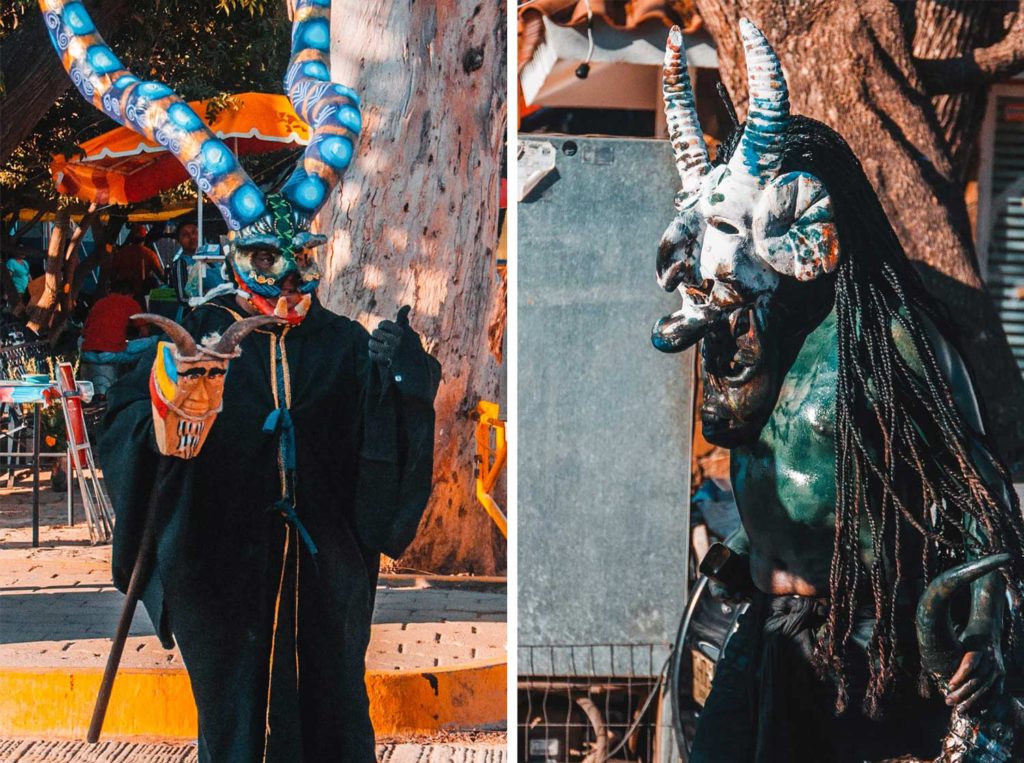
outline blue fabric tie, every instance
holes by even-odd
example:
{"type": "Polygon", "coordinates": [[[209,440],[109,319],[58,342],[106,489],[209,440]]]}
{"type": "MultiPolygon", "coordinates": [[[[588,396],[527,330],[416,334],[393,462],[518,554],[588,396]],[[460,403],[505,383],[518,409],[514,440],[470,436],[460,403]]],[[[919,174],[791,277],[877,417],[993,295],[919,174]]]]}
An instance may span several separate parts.
{"type": "Polygon", "coordinates": [[[270,412],[263,425],[263,432],[279,435],[278,446],[286,475],[287,493],[268,510],[277,512],[290,524],[295,528],[314,561],[318,550],[309,533],[299,518],[295,509],[294,497],[292,489],[296,464],[296,452],[295,431],[290,412],[287,408],[281,407],[270,412]]]}
{"type": "Polygon", "coordinates": [[[268,415],[263,425],[263,431],[267,433],[280,433],[279,446],[285,471],[294,471],[296,467],[296,450],[294,425],[288,409],[283,407],[274,410],[268,415]]]}
{"type": "Polygon", "coordinates": [[[309,533],[297,515],[293,502],[287,497],[281,499],[268,510],[278,512],[286,521],[294,527],[307,549],[312,558],[315,566],[318,549],[309,533]]]}

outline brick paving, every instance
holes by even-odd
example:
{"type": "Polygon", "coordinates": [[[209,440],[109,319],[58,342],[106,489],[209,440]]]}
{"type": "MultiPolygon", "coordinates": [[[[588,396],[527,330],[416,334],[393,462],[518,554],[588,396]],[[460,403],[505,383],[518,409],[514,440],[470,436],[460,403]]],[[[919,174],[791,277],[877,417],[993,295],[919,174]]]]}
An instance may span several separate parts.
{"type": "MultiPolygon", "coordinates": [[[[90,547],[81,506],[76,507],[77,525],[67,527],[65,494],[44,489],[41,494],[40,548],[31,548],[31,484],[23,479],[10,488],[0,476],[0,671],[5,667],[103,667],[124,597],[110,583],[110,545],[90,547]]],[[[378,592],[367,665],[371,671],[455,666],[478,660],[496,660],[505,658],[506,622],[506,588],[502,582],[383,576],[378,592]]],[[[183,668],[178,650],[165,651],[156,639],[150,620],[140,604],[135,616],[121,665],[130,668],[183,668]]]]}
{"type": "MultiPolygon", "coordinates": [[[[33,740],[0,740],[0,763],[137,763],[197,763],[195,743],[172,744],[164,743],[115,742],[109,741],[90,746],[85,742],[33,740]]],[[[503,738],[492,734],[480,738],[454,741],[384,744],[378,745],[377,755],[379,763],[505,763],[508,756],[503,738]]]]}

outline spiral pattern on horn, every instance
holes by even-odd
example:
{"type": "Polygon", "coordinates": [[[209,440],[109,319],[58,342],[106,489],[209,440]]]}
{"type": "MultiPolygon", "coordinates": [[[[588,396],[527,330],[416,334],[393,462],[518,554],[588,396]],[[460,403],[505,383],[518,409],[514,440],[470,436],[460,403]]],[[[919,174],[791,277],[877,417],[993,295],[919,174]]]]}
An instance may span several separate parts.
{"type": "Polygon", "coordinates": [[[99,34],[83,3],[78,0],[39,0],[48,33],[70,78],[85,99],[120,124],[167,148],[210,195],[230,228],[236,230],[251,223],[266,211],[266,201],[262,193],[244,171],[227,148],[185,102],[170,87],[158,82],[140,80],[128,71],[99,34]],[[236,192],[243,186],[249,189],[243,195],[236,192]]]}
{"type": "Polygon", "coordinates": [[[730,169],[741,170],[763,184],[774,178],[780,169],[785,135],[789,125],[790,110],[788,89],[781,65],[774,51],[761,31],[747,19],[740,19],[740,28],[748,74],[749,109],[743,135],[730,164],[730,169]]]}
{"type": "Polygon", "coordinates": [[[690,79],[687,71],[682,31],[677,25],[671,29],[666,45],[663,72],[663,95],[669,139],[673,149],[677,170],[680,176],[683,195],[695,192],[699,187],[701,177],[706,174],[710,166],[708,151],[697,115],[690,79]]]}

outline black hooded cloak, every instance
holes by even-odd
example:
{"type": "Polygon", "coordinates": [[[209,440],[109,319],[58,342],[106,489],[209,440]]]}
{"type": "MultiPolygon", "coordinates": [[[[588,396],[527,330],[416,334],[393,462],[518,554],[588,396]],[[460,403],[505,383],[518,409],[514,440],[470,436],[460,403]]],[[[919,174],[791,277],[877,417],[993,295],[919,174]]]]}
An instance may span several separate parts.
{"type": "MultiPolygon", "coordinates": [[[[154,438],[148,382],[153,352],[112,389],[100,447],[105,476],[117,518],[113,552],[114,583],[125,592],[138,553],[147,506],[156,490],[156,563],[143,599],[165,647],[177,640],[199,710],[199,760],[223,763],[342,761],[369,763],[376,758],[364,676],[379,555],[399,556],[413,538],[431,488],[434,415],[433,403],[440,377],[440,364],[423,351],[418,336],[407,326],[393,366],[385,372],[368,358],[368,333],[357,323],[328,311],[315,300],[299,326],[258,330],[243,340],[241,356],[231,361],[225,383],[223,407],[200,454],[190,461],[159,456],[154,438]],[[282,504],[281,443],[290,420],[295,437],[294,512],[282,504]],[[290,409],[271,416],[278,406],[290,409]]],[[[197,338],[223,330],[243,314],[230,296],[195,309],[185,326],[197,338]]]]}

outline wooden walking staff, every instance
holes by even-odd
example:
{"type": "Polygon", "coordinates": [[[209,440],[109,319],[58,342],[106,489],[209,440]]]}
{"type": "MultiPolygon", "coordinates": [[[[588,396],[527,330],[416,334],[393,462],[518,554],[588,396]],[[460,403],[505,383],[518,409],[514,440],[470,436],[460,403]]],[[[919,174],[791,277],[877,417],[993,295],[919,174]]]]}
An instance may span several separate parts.
{"type": "Polygon", "coordinates": [[[156,556],[156,527],[163,497],[174,493],[190,460],[198,455],[222,407],[224,382],[229,362],[240,355],[239,344],[248,334],[259,327],[280,324],[282,320],[272,316],[253,316],[233,323],[221,335],[211,334],[199,344],[182,326],[163,316],[152,314],[138,314],[131,317],[136,320],[145,320],[160,327],[173,342],[158,342],[150,379],[151,403],[155,440],[161,454],[145,516],[139,550],[126,593],[126,597],[104,673],[87,737],[91,744],[98,740],[120,661],[136,607],[149,581],[156,556]]]}
{"type": "Polygon", "coordinates": [[[147,508],[138,554],[133,568],[121,613],[98,693],[87,735],[88,743],[96,743],[99,739],[119,665],[137,606],[149,581],[155,558],[155,529],[161,498],[180,481],[181,470],[188,465],[184,460],[167,457],[160,457],[151,495],[147,508]]]}

